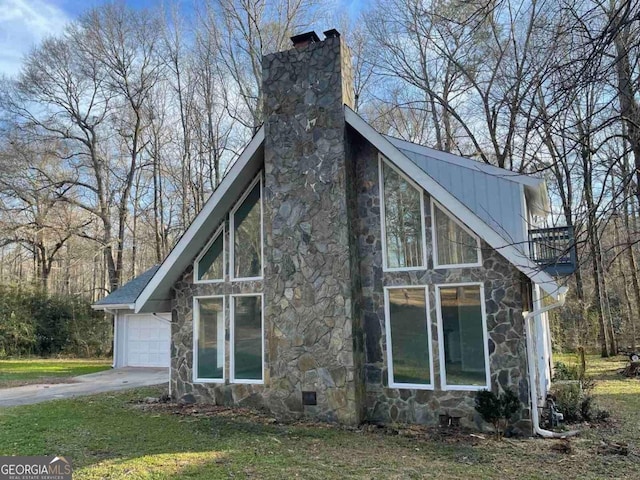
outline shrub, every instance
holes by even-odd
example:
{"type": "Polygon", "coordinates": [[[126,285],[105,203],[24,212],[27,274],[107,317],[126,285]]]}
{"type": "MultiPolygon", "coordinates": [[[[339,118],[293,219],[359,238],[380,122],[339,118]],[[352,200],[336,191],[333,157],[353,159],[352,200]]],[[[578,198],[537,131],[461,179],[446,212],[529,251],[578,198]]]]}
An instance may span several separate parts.
{"type": "Polygon", "coordinates": [[[554,365],[554,372],[553,381],[564,380],[581,380],[582,375],[581,375],[579,365],[568,365],[562,362],[556,362],[554,365]]]}
{"type": "Polygon", "coordinates": [[[475,399],[475,409],[481,416],[483,420],[493,425],[497,437],[499,438],[503,430],[501,427],[506,428],[507,423],[511,418],[520,408],[520,402],[517,396],[511,389],[507,389],[501,394],[497,395],[490,391],[484,390],[477,392],[475,399]]]}
{"type": "Polygon", "coordinates": [[[589,380],[582,382],[556,384],[552,386],[551,394],[555,401],[556,407],[564,416],[564,421],[568,423],[573,423],[583,421],[602,421],[609,417],[609,413],[606,410],[598,409],[590,392],[593,387],[593,382],[589,380]]]}
{"type": "Polygon", "coordinates": [[[93,311],[88,301],[79,297],[65,296],[46,296],[41,291],[0,284],[0,357],[34,355],[47,356],[63,354],[73,356],[103,356],[109,353],[111,344],[111,322],[103,314],[93,311]]]}

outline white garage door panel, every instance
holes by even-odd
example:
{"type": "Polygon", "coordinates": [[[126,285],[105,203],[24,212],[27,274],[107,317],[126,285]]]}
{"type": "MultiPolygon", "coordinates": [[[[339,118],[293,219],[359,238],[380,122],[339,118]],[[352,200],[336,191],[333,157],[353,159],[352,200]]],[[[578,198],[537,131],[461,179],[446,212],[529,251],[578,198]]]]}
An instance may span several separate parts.
{"type": "Polygon", "coordinates": [[[132,315],[127,317],[126,348],[126,364],[129,366],[143,366],[168,367],[170,360],[170,324],[153,316],[143,315],[137,316],[132,315]]]}

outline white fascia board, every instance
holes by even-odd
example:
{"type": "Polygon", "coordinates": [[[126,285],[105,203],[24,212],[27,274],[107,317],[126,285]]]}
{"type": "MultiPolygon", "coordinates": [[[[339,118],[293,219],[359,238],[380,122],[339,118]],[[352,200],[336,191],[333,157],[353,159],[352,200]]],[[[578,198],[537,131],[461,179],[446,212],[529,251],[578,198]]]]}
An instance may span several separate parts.
{"type": "Polygon", "coordinates": [[[135,306],[134,304],[92,304],[91,307],[94,310],[100,311],[105,311],[110,312],[108,311],[130,310],[134,310],[135,306]]]}
{"type": "MultiPolygon", "coordinates": [[[[174,267],[182,256],[186,254],[195,236],[204,227],[208,219],[220,201],[227,193],[235,180],[257,151],[265,139],[265,129],[263,125],[255,135],[219,185],[183,235],[140,294],[135,303],[135,313],[140,312],[150,300],[153,294],[160,285],[163,279],[174,267]]],[[[193,256],[193,249],[188,254],[193,256]]],[[[201,250],[199,245],[197,251],[201,250]]]]}
{"type": "Polygon", "coordinates": [[[539,285],[547,293],[556,299],[566,293],[566,287],[560,287],[550,275],[540,269],[534,261],[523,254],[511,243],[506,240],[479,217],[425,172],[416,165],[385,137],[379,133],[351,109],[345,105],[345,121],[366,139],[381,153],[423,188],[454,215],[535,283],[539,285]]]}

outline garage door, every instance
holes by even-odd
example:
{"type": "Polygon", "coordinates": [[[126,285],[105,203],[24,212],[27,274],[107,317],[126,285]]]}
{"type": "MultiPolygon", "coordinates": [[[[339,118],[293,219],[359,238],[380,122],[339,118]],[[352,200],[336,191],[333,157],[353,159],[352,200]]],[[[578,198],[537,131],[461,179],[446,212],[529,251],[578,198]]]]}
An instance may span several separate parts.
{"type": "Polygon", "coordinates": [[[130,366],[149,367],[168,367],[170,362],[170,326],[169,322],[161,320],[151,315],[130,315],[126,317],[126,365],[130,366]]]}

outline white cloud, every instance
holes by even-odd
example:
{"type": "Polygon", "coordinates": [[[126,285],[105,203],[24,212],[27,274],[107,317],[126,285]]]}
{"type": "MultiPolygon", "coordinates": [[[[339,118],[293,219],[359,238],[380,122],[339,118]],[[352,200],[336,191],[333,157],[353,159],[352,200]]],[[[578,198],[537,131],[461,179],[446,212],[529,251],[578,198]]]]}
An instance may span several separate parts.
{"type": "Polygon", "coordinates": [[[23,55],[46,36],[61,32],[69,19],[65,13],[58,7],[43,0],[0,0],[0,74],[13,75],[19,71],[23,55]]]}

